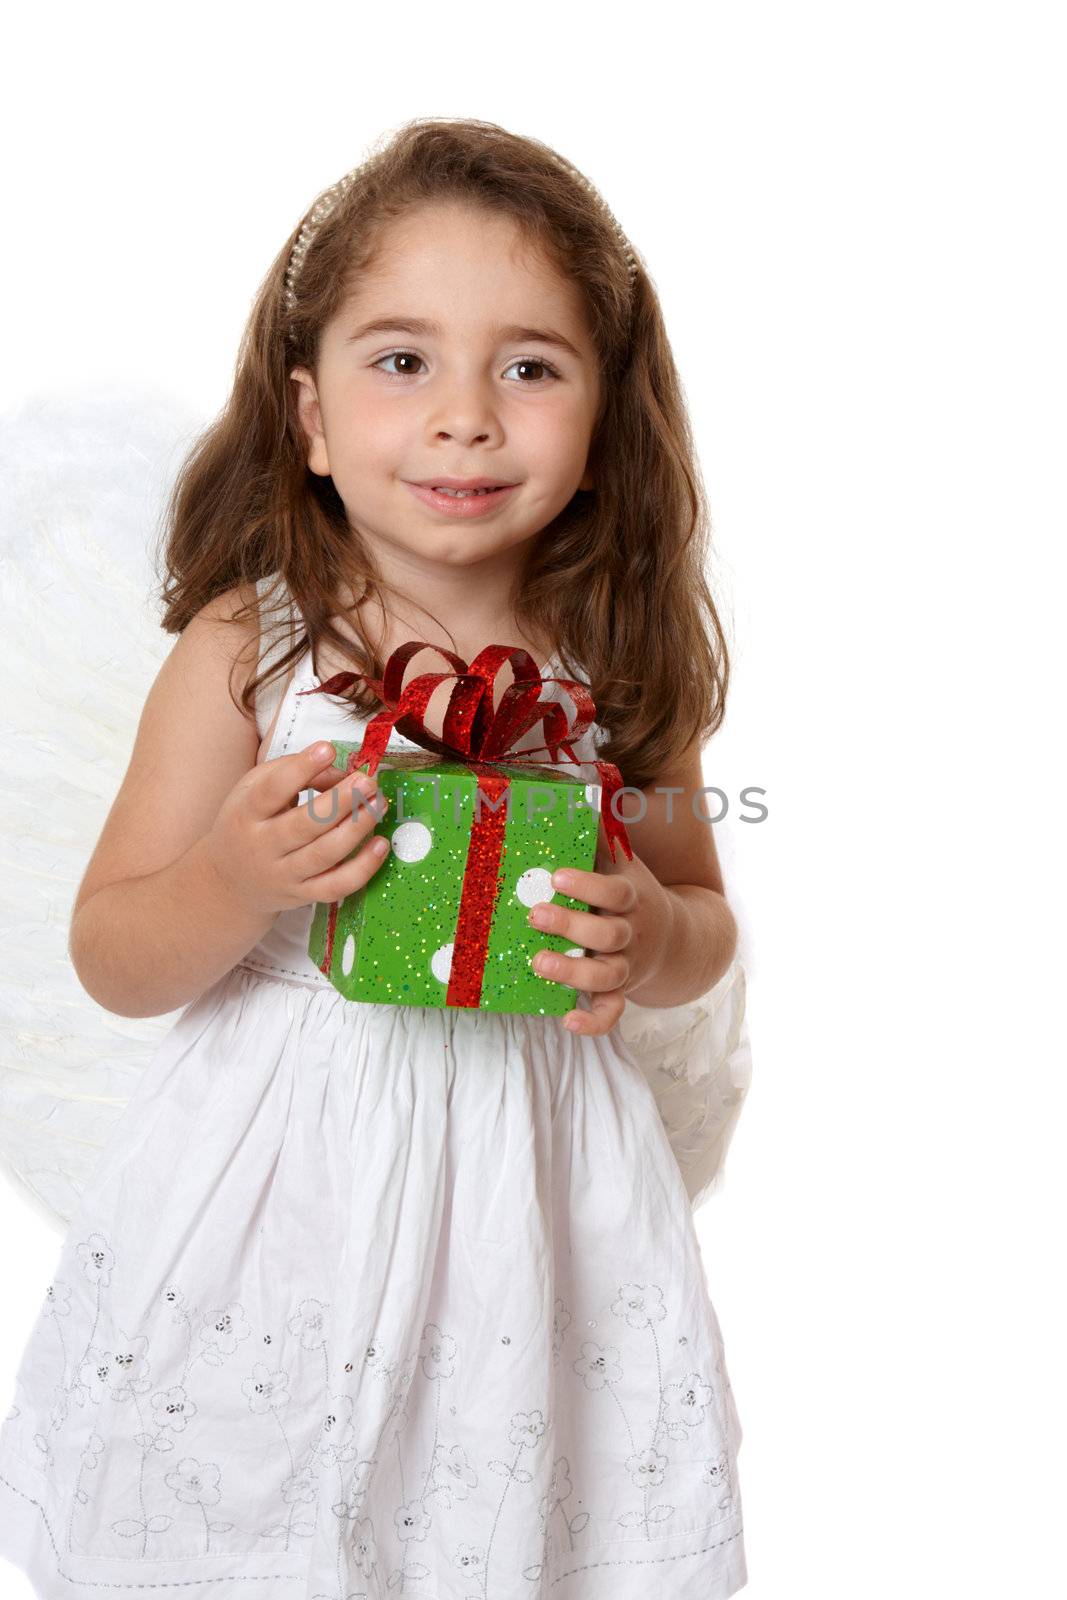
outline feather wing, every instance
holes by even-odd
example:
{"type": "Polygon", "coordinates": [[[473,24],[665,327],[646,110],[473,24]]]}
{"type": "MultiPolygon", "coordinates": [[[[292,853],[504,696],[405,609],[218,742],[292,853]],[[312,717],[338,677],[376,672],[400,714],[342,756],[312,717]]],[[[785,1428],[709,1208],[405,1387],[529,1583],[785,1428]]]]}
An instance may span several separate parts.
{"type": "Polygon", "coordinates": [[[0,851],[0,1167],[21,1197],[58,1232],[66,1229],[102,1149],[158,1043],[178,1013],[147,1019],[119,1018],[100,1007],[82,989],[68,957],[69,919],[77,889],[128,763],[145,697],[174,640],[162,631],[148,599],[155,583],[150,547],[172,471],[199,422],[168,396],[127,392],[34,398],[0,422],[0,587],[6,638],[6,691],[0,711],[0,851]]]}
{"type": "Polygon", "coordinates": [[[720,980],[700,998],[677,1007],[652,1009],[628,1000],[617,1028],[651,1087],[670,1144],[676,1158],[694,1211],[723,1187],[726,1155],[751,1081],[751,1052],[746,1016],[746,983],[744,967],[736,959],[720,980]]]}

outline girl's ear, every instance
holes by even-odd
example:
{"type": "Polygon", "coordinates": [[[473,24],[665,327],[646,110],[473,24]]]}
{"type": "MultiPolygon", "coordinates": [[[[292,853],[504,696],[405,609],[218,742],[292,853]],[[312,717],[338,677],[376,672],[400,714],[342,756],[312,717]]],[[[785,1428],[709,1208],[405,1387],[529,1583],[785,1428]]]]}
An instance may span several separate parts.
{"type": "Polygon", "coordinates": [[[326,443],[317,391],[314,378],[306,367],[295,367],[290,374],[290,378],[297,386],[297,415],[308,443],[308,468],[318,475],[328,476],[330,472],[326,443]]]}

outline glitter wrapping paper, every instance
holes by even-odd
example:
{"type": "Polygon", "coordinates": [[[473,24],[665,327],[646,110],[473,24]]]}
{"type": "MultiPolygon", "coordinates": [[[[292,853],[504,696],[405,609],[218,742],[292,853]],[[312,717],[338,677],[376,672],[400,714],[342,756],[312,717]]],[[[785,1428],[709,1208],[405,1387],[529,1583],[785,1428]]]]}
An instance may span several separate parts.
{"type": "MultiPolygon", "coordinates": [[[[576,1005],[576,988],[535,974],[529,962],[540,948],[584,955],[570,940],[531,927],[526,920],[532,905],[548,901],[585,911],[587,904],[552,888],[551,872],[562,864],[593,870],[599,819],[591,786],[568,773],[507,764],[479,777],[465,764],[394,752],[376,772],[379,789],[391,802],[373,830],[390,841],[390,853],[364,888],[333,905],[317,905],[308,943],[311,957],[343,996],[351,1000],[426,1006],[468,1006],[500,1012],[563,1015],[576,1005]],[[480,785],[483,796],[476,823],[476,796],[480,785]]],[[[335,765],[345,771],[354,747],[337,740],[335,765]]],[[[330,817],[331,797],[326,793],[313,802],[319,815],[330,817]]]]}

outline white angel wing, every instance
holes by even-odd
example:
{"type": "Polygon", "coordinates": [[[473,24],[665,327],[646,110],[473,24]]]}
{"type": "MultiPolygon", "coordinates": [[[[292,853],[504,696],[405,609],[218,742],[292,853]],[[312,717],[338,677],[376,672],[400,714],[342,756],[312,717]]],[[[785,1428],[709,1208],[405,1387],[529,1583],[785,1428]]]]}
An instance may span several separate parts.
{"type": "Polygon", "coordinates": [[[723,1186],[725,1157],[751,1081],[751,1053],[745,1011],[746,984],[744,967],[736,959],[720,980],[700,998],[677,1007],[651,1009],[628,1000],[618,1026],[621,1036],[652,1088],[665,1130],[681,1171],[693,1211],[723,1186]]]}
{"type": "Polygon", "coordinates": [[[153,544],[169,478],[199,422],[165,396],[127,392],[36,398],[0,421],[0,589],[5,639],[6,681],[0,711],[0,951],[0,1168],[34,1210],[60,1232],[67,1227],[102,1147],[159,1041],[177,1015],[129,1020],[105,1011],[82,990],[68,958],[69,918],[76,890],[125,772],[146,694],[174,640],[162,631],[151,607],[153,544]]]}

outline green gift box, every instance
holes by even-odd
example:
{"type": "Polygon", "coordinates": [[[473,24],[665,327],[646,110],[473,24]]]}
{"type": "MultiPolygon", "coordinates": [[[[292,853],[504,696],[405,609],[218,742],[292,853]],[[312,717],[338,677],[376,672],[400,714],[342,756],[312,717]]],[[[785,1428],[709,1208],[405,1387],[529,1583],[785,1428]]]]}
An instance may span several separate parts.
{"type": "MultiPolygon", "coordinates": [[[[633,859],[626,830],[613,805],[622,778],[615,764],[596,759],[601,805],[591,806],[584,779],[560,768],[560,749],[570,765],[579,766],[571,746],[596,716],[588,685],[558,677],[578,709],[573,721],[560,705],[540,700],[544,683],[534,661],[521,646],[487,645],[469,665],[450,651],[414,639],[392,651],[381,680],[345,671],[302,693],[338,694],[358,679],[367,683],[387,707],[367,724],[360,746],[336,740],[334,765],[343,771],[366,768],[390,803],[372,831],[388,839],[391,851],[364,887],[337,903],[316,905],[309,937],[309,955],[342,995],[355,1001],[562,1016],[576,1006],[577,988],[538,976],[529,962],[539,948],[580,956],[585,952],[567,939],[532,928],[526,919],[533,904],[551,901],[571,909],[588,910],[587,903],[553,890],[551,874],[560,864],[593,871],[601,819],[613,861],[616,843],[633,859]],[[449,677],[456,678],[441,736],[429,734],[422,717],[435,688],[449,677]],[[412,655],[428,647],[447,659],[454,671],[422,675],[403,687],[404,670],[412,655]],[[550,766],[512,747],[537,722],[543,723],[550,766]],[[515,680],[494,707],[494,678],[505,660],[511,663],[515,680]],[[423,748],[412,752],[387,750],[393,727],[423,748]]],[[[311,813],[328,822],[336,818],[337,796],[318,795],[311,800],[311,813]]]]}
{"type": "MultiPolygon", "coordinates": [[[[425,1006],[473,1005],[488,1011],[562,1015],[576,1006],[576,988],[538,976],[529,963],[539,949],[585,954],[567,938],[530,927],[526,917],[533,904],[548,901],[585,911],[588,904],[553,889],[550,875],[561,864],[593,871],[599,818],[581,778],[542,766],[497,764],[489,786],[461,761],[443,761],[431,753],[390,752],[375,773],[379,789],[390,803],[372,831],[390,841],[390,852],[366,886],[333,905],[317,904],[310,931],[309,954],[339,992],[350,1000],[425,1006]],[[491,840],[499,839],[499,856],[481,863],[478,855],[495,856],[491,840]]],[[[346,771],[358,746],[337,740],[334,766],[346,771]]],[[[330,793],[313,798],[313,813],[330,819],[330,793]]]]}

